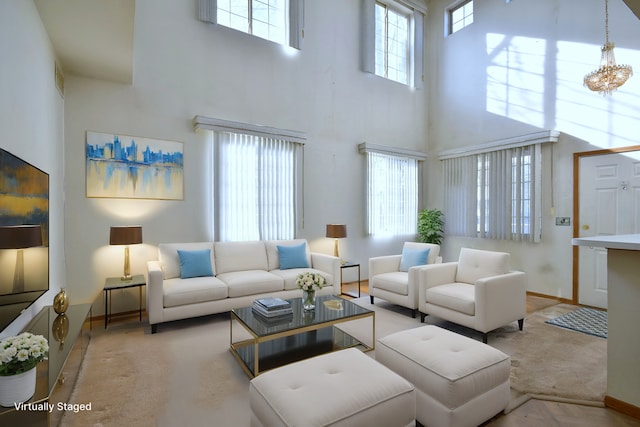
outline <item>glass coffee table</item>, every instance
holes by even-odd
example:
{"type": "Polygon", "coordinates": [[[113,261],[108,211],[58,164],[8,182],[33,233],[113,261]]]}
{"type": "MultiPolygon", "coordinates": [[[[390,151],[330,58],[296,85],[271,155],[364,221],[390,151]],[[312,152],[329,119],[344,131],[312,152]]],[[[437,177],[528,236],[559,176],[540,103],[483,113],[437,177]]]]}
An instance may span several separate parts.
{"type": "Polygon", "coordinates": [[[375,312],[359,306],[347,300],[333,296],[318,296],[316,300],[315,310],[303,311],[301,298],[289,299],[293,312],[292,316],[278,320],[267,320],[255,315],[251,307],[246,307],[232,310],[230,314],[230,350],[245,372],[252,378],[267,370],[303,359],[330,352],[355,347],[365,352],[375,349],[375,312]],[[366,318],[371,318],[371,341],[368,345],[336,326],[338,324],[366,318]],[[242,328],[242,338],[234,340],[234,327],[238,323],[242,328]]]}

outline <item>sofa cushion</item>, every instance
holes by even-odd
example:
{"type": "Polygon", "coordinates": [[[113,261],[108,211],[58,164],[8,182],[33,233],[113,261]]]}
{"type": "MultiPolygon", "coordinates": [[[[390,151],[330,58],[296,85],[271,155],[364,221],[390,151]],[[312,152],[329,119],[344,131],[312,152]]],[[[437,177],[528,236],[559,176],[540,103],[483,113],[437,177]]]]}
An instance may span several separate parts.
{"type": "Polygon", "coordinates": [[[428,248],[429,250],[427,264],[432,264],[436,263],[440,255],[440,246],[436,244],[425,243],[417,242],[405,242],[402,249],[409,248],[413,249],[428,248]]]}
{"type": "Polygon", "coordinates": [[[399,270],[404,272],[408,272],[409,268],[413,267],[427,264],[428,257],[430,250],[429,248],[412,248],[404,245],[402,252],[399,270]]]}
{"type": "Polygon", "coordinates": [[[306,243],[302,243],[298,245],[277,245],[279,256],[280,270],[299,268],[306,268],[310,267],[309,263],[306,256],[306,243]]]}
{"type": "Polygon", "coordinates": [[[214,276],[211,261],[211,250],[209,249],[187,251],[178,249],[177,250],[180,261],[181,273],[180,277],[183,279],[197,277],[214,276]]]}
{"type": "Polygon", "coordinates": [[[230,298],[269,292],[284,290],[284,280],[280,277],[267,271],[259,270],[250,270],[246,271],[241,271],[218,274],[217,277],[228,286],[228,295],[230,298]]]}
{"type": "Polygon", "coordinates": [[[297,269],[274,270],[270,271],[270,273],[277,275],[284,280],[284,290],[290,290],[297,289],[296,280],[298,275],[302,273],[309,272],[313,274],[318,274],[322,275],[325,279],[325,283],[324,287],[333,285],[333,276],[326,273],[326,272],[311,268],[295,268],[297,269]]]}
{"type": "Polygon", "coordinates": [[[175,278],[164,280],[163,285],[163,303],[164,307],[172,307],[224,299],[228,297],[228,288],[224,283],[215,277],[211,276],[207,277],[200,277],[185,279],[175,278]]]}
{"type": "Polygon", "coordinates": [[[202,250],[211,249],[211,261],[213,266],[214,258],[214,247],[212,242],[193,242],[191,243],[162,243],[158,245],[159,260],[162,267],[163,277],[165,279],[179,278],[181,274],[180,261],[177,250],[202,250]]]}
{"type": "Polygon", "coordinates": [[[241,242],[215,242],[215,270],[217,275],[230,272],[240,272],[250,270],[261,270],[268,271],[268,267],[266,251],[264,242],[260,241],[245,241],[241,242]]]}
{"type": "Polygon", "coordinates": [[[268,271],[280,269],[280,257],[279,252],[277,246],[296,246],[301,244],[305,244],[305,250],[308,266],[312,267],[311,257],[310,252],[307,241],[304,239],[291,239],[289,240],[270,240],[264,241],[265,246],[267,255],[268,263],[268,271]]]}
{"type": "Polygon", "coordinates": [[[371,279],[373,282],[373,287],[391,292],[400,295],[408,295],[408,273],[404,272],[390,272],[376,275],[371,279]]]}
{"type": "Polygon", "coordinates": [[[426,296],[427,303],[449,308],[453,310],[473,316],[475,315],[475,290],[474,286],[466,283],[452,283],[432,287],[427,289],[426,296]]]}
{"type": "Polygon", "coordinates": [[[456,282],[470,283],[472,284],[479,279],[508,273],[510,269],[510,255],[507,253],[472,249],[468,248],[462,248],[460,252],[456,277],[456,282]]]}

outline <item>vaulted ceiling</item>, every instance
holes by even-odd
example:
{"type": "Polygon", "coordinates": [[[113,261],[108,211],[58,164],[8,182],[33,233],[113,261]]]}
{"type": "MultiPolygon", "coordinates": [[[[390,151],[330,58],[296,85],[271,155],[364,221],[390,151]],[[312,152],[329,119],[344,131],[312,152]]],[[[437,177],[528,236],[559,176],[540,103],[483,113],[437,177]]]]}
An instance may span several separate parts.
{"type": "MultiPolygon", "coordinates": [[[[130,84],[133,78],[134,32],[135,0],[34,0],[45,27],[50,37],[57,56],[62,66],[64,73],[130,84]]],[[[640,0],[622,0],[635,15],[640,19],[640,0]]]]}
{"type": "Polygon", "coordinates": [[[629,7],[638,18],[640,18],[640,0],[623,0],[625,4],[629,7]]]}
{"type": "Polygon", "coordinates": [[[55,51],[64,73],[130,84],[133,78],[134,30],[135,0],[34,0],[36,6],[53,45],[55,51]]]}

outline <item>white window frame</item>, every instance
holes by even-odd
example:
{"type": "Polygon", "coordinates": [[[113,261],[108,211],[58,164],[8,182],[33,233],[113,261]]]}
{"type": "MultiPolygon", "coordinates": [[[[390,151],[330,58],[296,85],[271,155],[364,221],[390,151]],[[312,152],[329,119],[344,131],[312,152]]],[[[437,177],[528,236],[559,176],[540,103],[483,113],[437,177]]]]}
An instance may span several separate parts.
{"type": "MultiPolygon", "coordinates": [[[[218,241],[239,240],[262,240],[293,239],[298,235],[303,223],[303,174],[305,133],[257,125],[253,125],[201,116],[195,116],[194,121],[194,128],[211,131],[213,144],[211,163],[212,167],[212,190],[211,203],[213,239],[218,241]],[[276,186],[256,188],[260,201],[249,209],[244,208],[237,216],[248,222],[245,230],[236,226],[226,228],[225,221],[235,221],[233,209],[225,214],[222,213],[229,198],[225,196],[225,192],[221,187],[226,181],[227,171],[256,176],[255,188],[260,181],[282,179],[284,175],[279,168],[287,168],[286,179],[294,179],[288,185],[287,198],[291,197],[290,204],[284,208],[274,208],[275,205],[282,205],[282,191],[276,186]],[[282,149],[286,150],[286,164],[278,163],[277,170],[260,170],[265,164],[275,166],[273,162],[261,157],[266,153],[274,154],[282,149]],[[224,144],[234,145],[237,140],[243,145],[238,147],[243,153],[237,152],[242,158],[228,160],[224,158],[224,144]],[[259,160],[261,166],[257,167],[247,164],[245,153],[249,153],[255,160],[259,160]],[[246,172],[233,170],[249,166],[246,172]],[[253,214],[246,213],[253,210],[253,214]]],[[[256,203],[255,196],[250,201],[235,197],[232,203],[256,203]]]]}
{"type": "Polygon", "coordinates": [[[449,6],[445,10],[445,23],[444,27],[445,31],[445,37],[452,35],[465,28],[472,24],[474,20],[474,9],[475,7],[474,0],[461,0],[449,6]],[[463,11],[465,6],[469,5],[470,4],[472,9],[470,14],[466,15],[463,15],[462,21],[463,25],[459,28],[455,30],[453,28],[456,23],[461,21],[459,20],[454,20],[454,14],[458,11],[463,11]],[[464,22],[468,20],[470,22],[464,22]]]}
{"type": "MultiPolygon", "coordinates": [[[[248,31],[232,27],[225,26],[225,27],[276,43],[289,46],[297,49],[301,49],[304,32],[304,0],[284,0],[285,5],[284,36],[282,40],[273,40],[253,33],[252,28],[252,6],[253,0],[247,0],[248,24],[248,31]]],[[[218,22],[218,0],[198,0],[198,19],[204,22],[223,25],[218,22]]]]}
{"type": "Polygon", "coordinates": [[[375,74],[382,77],[407,85],[408,85],[410,80],[411,48],[412,21],[411,16],[411,11],[392,4],[388,4],[380,1],[376,1],[376,47],[375,51],[376,63],[376,67],[375,74]],[[391,28],[392,24],[391,21],[394,17],[398,17],[406,26],[404,30],[404,34],[398,34],[394,37],[395,32],[391,28]],[[391,60],[392,53],[396,51],[390,47],[394,40],[398,40],[405,45],[401,46],[402,50],[398,51],[399,58],[404,64],[391,60]],[[382,11],[382,21],[379,27],[378,12],[382,11]]]}
{"type": "Polygon", "coordinates": [[[417,216],[421,202],[420,198],[422,183],[422,164],[426,157],[424,153],[415,151],[364,143],[359,145],[360,153],[365,154],[367,162],[366,173],[367,217],[367,233],[375,237],[408,236],[417,234],[417,216]]]}
{"type": "Polygon", "coordinates": [[[363,0],[362,55],[362,68],[365,72],[387,78],[387,72],[378,74],[376,70],[376,5],[384,5],[395,12],[401,11],[409,16],[409,29],[407,51],[407,74],[406,81],[400,81],[401,84],[416,88],[422,88],[424,79],[423,70],[424,20],[426,12],[426,6],[412,0],[363,0]]]}

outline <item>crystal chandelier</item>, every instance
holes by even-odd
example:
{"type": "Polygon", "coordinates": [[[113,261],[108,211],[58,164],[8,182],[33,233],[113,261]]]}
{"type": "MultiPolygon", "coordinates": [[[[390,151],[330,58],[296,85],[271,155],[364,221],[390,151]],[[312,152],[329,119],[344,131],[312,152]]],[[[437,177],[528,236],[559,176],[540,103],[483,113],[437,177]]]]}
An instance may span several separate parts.
{"type": "Polygon", "coordinates": [[[600,68],[588,74],[584,77],[584,85],[593,91],[602,93],[603,95],[610,94],[625,83],[633,73],[632,67],[628,65],[616,65],[614,53],[614,43],[609,42],[608,19],[608,0],[605,0],[605,34],[606,40],[601,49],[601,53],[600,68]]]}

